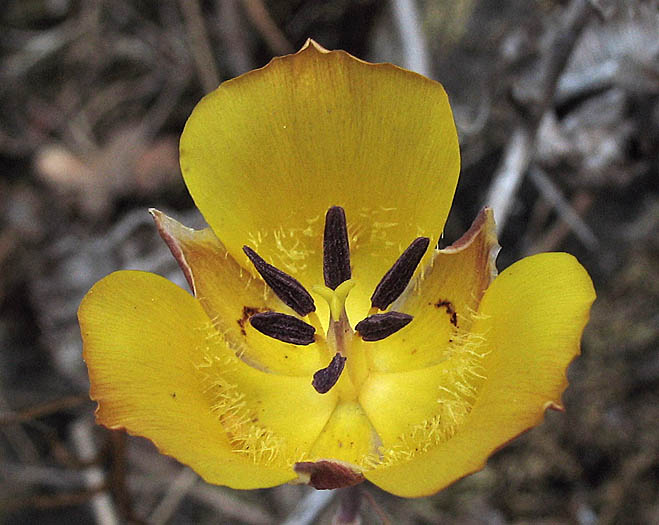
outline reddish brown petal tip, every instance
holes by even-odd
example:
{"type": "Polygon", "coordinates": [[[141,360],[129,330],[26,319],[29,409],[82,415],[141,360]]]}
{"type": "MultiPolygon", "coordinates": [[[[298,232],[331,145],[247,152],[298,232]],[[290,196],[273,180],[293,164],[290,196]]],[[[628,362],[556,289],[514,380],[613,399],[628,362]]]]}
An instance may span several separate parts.
{"type": "Polygon", "coordinates": [[[186,259],[181,244],[181,237],[187,235],[191,235],[193,230],[182,225],[162,212],[154,208],[150,208],[149,212],[153,218],[160,236],[167,245],[182,271],[191,290],[196,294],[194,280],[191,268],[186,259]]]}
{"type": "Polygon", "coordinates": [[[343,488],[357,485],[365,480],[363,474],[348,463],[341,462],[334,460],[321,460],[314,462],[299,462],[294,465],[294,470],[298,474],[300,481],[309,485],[318,490],[323,490],[343,488]]]}
{"type": "Polygon", "coordinates": [[[544,408],[546,410],[552,410],[562,412],[566,411],[565,410],[565,409],[562,405],[552,401],[548,401],[550,402],[545,403],[544,408]]]}

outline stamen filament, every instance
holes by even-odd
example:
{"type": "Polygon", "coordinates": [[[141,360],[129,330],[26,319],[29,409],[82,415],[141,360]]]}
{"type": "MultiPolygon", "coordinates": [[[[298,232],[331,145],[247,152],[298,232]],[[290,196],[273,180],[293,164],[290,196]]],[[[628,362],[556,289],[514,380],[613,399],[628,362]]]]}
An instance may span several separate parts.
{"type": "Polygon", "coordinates": [[[308,313],[307,318],[308,322],[315,328],[316,332],[316,339],[323,338],[324,340],[323,332],[324,332],[322,324],[316,312],[316,311],[308,313]]]}

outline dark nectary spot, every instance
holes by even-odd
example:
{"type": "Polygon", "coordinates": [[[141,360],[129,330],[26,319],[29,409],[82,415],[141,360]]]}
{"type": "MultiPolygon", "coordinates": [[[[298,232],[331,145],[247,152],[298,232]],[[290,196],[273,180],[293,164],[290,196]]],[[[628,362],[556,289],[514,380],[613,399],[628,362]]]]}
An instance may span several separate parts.
{"type": "Polygon", "coordinates": [[[450,322],[456,327],[458,326],[457,313],[454,306],[452,302],[447,300],[440,300],[434,305],[438,308],[445,308],[446,312],[450,317],[450,322]]]}
{"type": "Polygon", "coordinates": [[[265,312],[270,310],[266,309],[257,307],[245,306],[243,308],[242,315],[241,319],[238,319],[237,322],[240,327],[241,335],[246,336],[245,326],[248,321],[250,317],[257,313],[265,312]]]}

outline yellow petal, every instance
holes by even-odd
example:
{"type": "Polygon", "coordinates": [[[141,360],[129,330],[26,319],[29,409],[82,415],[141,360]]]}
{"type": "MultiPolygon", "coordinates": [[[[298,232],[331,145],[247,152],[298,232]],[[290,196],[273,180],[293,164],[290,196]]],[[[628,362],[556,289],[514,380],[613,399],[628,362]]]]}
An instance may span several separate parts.
{"type": "Polygon", "coordinates": [[[206,353],[204,372],[204,391],[213,411],[223,424],[234,449],[262,465],[283,465],[292,469],[295,463],[309,458],[311,449],[326,425],[335,408],[338,398],[337,391],[321,395],[313,388],[310,377],[301,377],[267,374],[246,365],[232,356],[228,359],[211,349],[211,353],[206,353]]]}
{"type": "Polygon", "coordinates": [[[346,401],[338,404],[316,442],[308,455],[312,460],[333,459],[343,461],[358,466],[363,466],[376,452],[377,436],[363,410],[358,403],[346,401]]]}
{"type": "Polygon", "coordinates": [[[585,271],[572,256],[565,254],[541,254],[521,260],[503,272],[486,291],[473,331],[485,340],[483,348],[489,353],[482,360],[484,380],[472,409],[453,437],[422,454],[413,455],[412,459],[366,472],[366,478],[385,490],[401,496],[414,497],[432,494],[456,480],[483,467],[488,456],[511,439],[540,422],[547,407],[560,407],[560,397],[567,384],[565,372],[570,361],[578,354],[580,338],[588,319],[589,308],[595,297],[592,282],[585,271]]]}
{"type": "Polygon", "coordinates": [[[392,305],[391,309],[413,315],[414,319],[406,328],[380,342],[366,344],[374,370],[381,372],[388,372],[418,369],[445,361],[451,357],[453,343],[460,343],[461,335],[470,330],[474,314],[477,310],[483,294],[496,275],[495,259],[499,249],[492,210],[486,207],[480,213],[466,233],[452,245],[435,252],[429,265],[419,272],[404,295],[392,305]]]}
{"type": "Polygon", "coordinates": [[[309,378],[280,376],[264,373],[250,367],[235,357],[226,346],[198,301],[182,290],[159,276],[141,272],[117,272],[97,283],[83,300],[79,312],[85,359],[89,369],[92,398],[99,402],[97,420],[110,428],[125,428],[128,432],[151,439],[162,452],[173,456],[190,466],[209,482],[228,485],[235,488],[253,488],[277,485],[296,478],[291,465],[307,452],[328,420],[336,402],[336,398],[319,396],[310,385],[309,378]],[[297,401],[309,409],[295,414],[290,409],[297,401]]]}
{"type": "Polygon", "coordinates": [[[223,334],[228,345],[245,361],[264,370],[279,374],[311,377],[315,371],[323,367],[327,357],[317,344],[298,346],[279,341],[262,334],[252,327],[249,318],[254,312],[275,311],[296,315],[265,284],[260,277],[254,277],[237,263],[209,228],[202,230],[187,228],[158,210],[151,210],[160,233],[182,268],[192,289],[218,330],[223,334]]]}
{"type": "Polygon", "coordinates": [[[459,153],[457,136],[446,93],[440,84],[389,64],[368,64],[340,51],[328,52],[310,40],[297,54],[275,59],[267,66],[224,83],[196,106],[181,137],[181,167],[187,186],[203,215],[236,261],[246,261],[240,247],[248,244],[269,262],[298,278],[308,288],[322,282],[322,236],[324,216],[329,206],[338,205],[345,207],[352,248],[354,275],[357,286],[348,299],[348,307],[365,316],[370,294],[382,275],[416,236],[425,235],[435,241],[441,232],[455,191],[459,169],[459,153]]]}
{"type": "Polygon", "coordinates": [[[367,378],[360,393],[359,401],[381,440],[385,459],[400,458],[429,448],[453,435],[457,427],[471,408],[476,390],[472,383],[477,383],[480,368],[466,356],[460,355],[434,366],[420,369],[394,373],[373,373],[367,378]],[[460,381],[459,389],[455,386],[460,381]]]}

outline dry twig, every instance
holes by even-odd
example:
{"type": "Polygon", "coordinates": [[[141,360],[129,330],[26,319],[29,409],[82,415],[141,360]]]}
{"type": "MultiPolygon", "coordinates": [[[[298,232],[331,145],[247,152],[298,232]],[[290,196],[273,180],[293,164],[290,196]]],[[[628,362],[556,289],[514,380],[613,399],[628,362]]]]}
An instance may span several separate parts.
{"type": "Polygon", "coordinates": [[[416,5],[413,0],[391,0],[392,5],[393,17],[400,34],[402,51],[403,53],[404,67],[428,77],[432,77],[432,74],[428,50],[422,30],[422,26],[416,5]]]}
{"type": "Polygon", "coordinates": [[[294,49],[292,45],[277,25],[271,16],[262,0],[242,0],[246,13],[250,20],[266,42],[275,55],[283,55],[293,53],[294,49]]]}
{"type": "Polygon", "coordinates": [[[221,40],[223,46],[227,51],[226,56],[228,64],[230,76],[237,76],[250,70],[255,67],[251,51],[253,44],[250,31],[248,31],[241,15],[239,4],[241,0],[216,0],[215,2],[218,15],[217,37],[221,40]]]}
{"type": "MultiPolygon", "coordinates": [[[[85,418],[77,420],[72,426],[71,431],[71,439],[74,446],[81,461],[87,461],[92,462],[96,456],[96,449],[93,438],[92,431],[92,424],[85,418]]],[[[116,511],[114,504],[110,495],[107,491],[96,493],[91,500],[92,507],[95,519],[96,525],[117,525],[121,522],[116,511]]],[[[83,472],[84,483],[90,491],[94,491],[104,486],[105,476],[100,466],[91,466],[83,472]]]]}
{"type": "Polygon", "coordinates": [[[193,471],[187,468],[183,468],[170,484],[164,496],[149,517],[148,522],[157,525],[167,523],[174,514],[177,508],[190,491],[199,480],[198,475],[193,471]]]}
{"type": "Polygon", "coordinates": [[[300,500],[298,504],[289,515],[282,525],[308,525],[316,522],[316,518],[322,511],[335,497],[337,491],[327,491],[311,489],[306,496],[300,500]]]}
{"type": "Polygon", "coordinates": [[[204,92],[208,93],[214,89],[219,85],[220,77],[213,55],[213,53],[198,0],[180,0],[179,4],[184,17],[190,41],[191,51],[204,92]]]}
{"type": "Polygon", "coordinates": [[[0,426],[18,423],[24,423],[39,418],[80,406],[89,402],[88,396],[80,396],[72,395],[51,401],[19,411],[0,413],[0,426]]]}
{"type": "Polygon", "coordinates": [[[591,228],[587,225],[575,209],[565,198],[560,191],[545,172],[538,167],[534,167],[529,172],[529,178],[547,201],[555,208],[562,221],[566,224],[583,244],[588,248],[592,250],[596,249],[599,243],[591,228]]]}
{"type": "MultiPolygon", "coordinates": [[[[12,425],[4,428],[0,428],[1,433],[4,434],[7,440],[11,445],[17,455],[23,461],[27,463],[36,462],[38,456],[38,452],[29,436],[20,425],[12,425]]],[[[12,414],[9,409],[9,405],[0,391],[0,408],[5,414],[2,419],[11,423],[12,414]]]]}
{"type": "Polygon", "coordinates": [[[504,229],[517,191],[532,159],[535,137],[543,115],[550,109],[558,80],[566,64],[578,37],[589,19],[593,9],[588,0],[573,0],[566,10],[560,25],[553,33],[547,53],[543,59],[539,83],[535,89],[531,88],[531,97],[534,105],[527,119],[513,133],[504,153],[503,161],[495,174],[484,204],[493,207],[499,233],[504,229]]]}
{"type": "MultiPolygon", "coordinates": [[[[574,224],[567,222],[565,216],[561,216],[555,225],[547,231],[545,235],[534,245],[530,248],[529,253],[537,253],[555,250],[569,233],[570,231],[574,231],[574,224]]],[[[580,219],[579,215],[585,213],[593,203],[593,197],[585,192],[579,192],[574,197],[572,203],[567,204],[573,214],[580,219]]]]}

